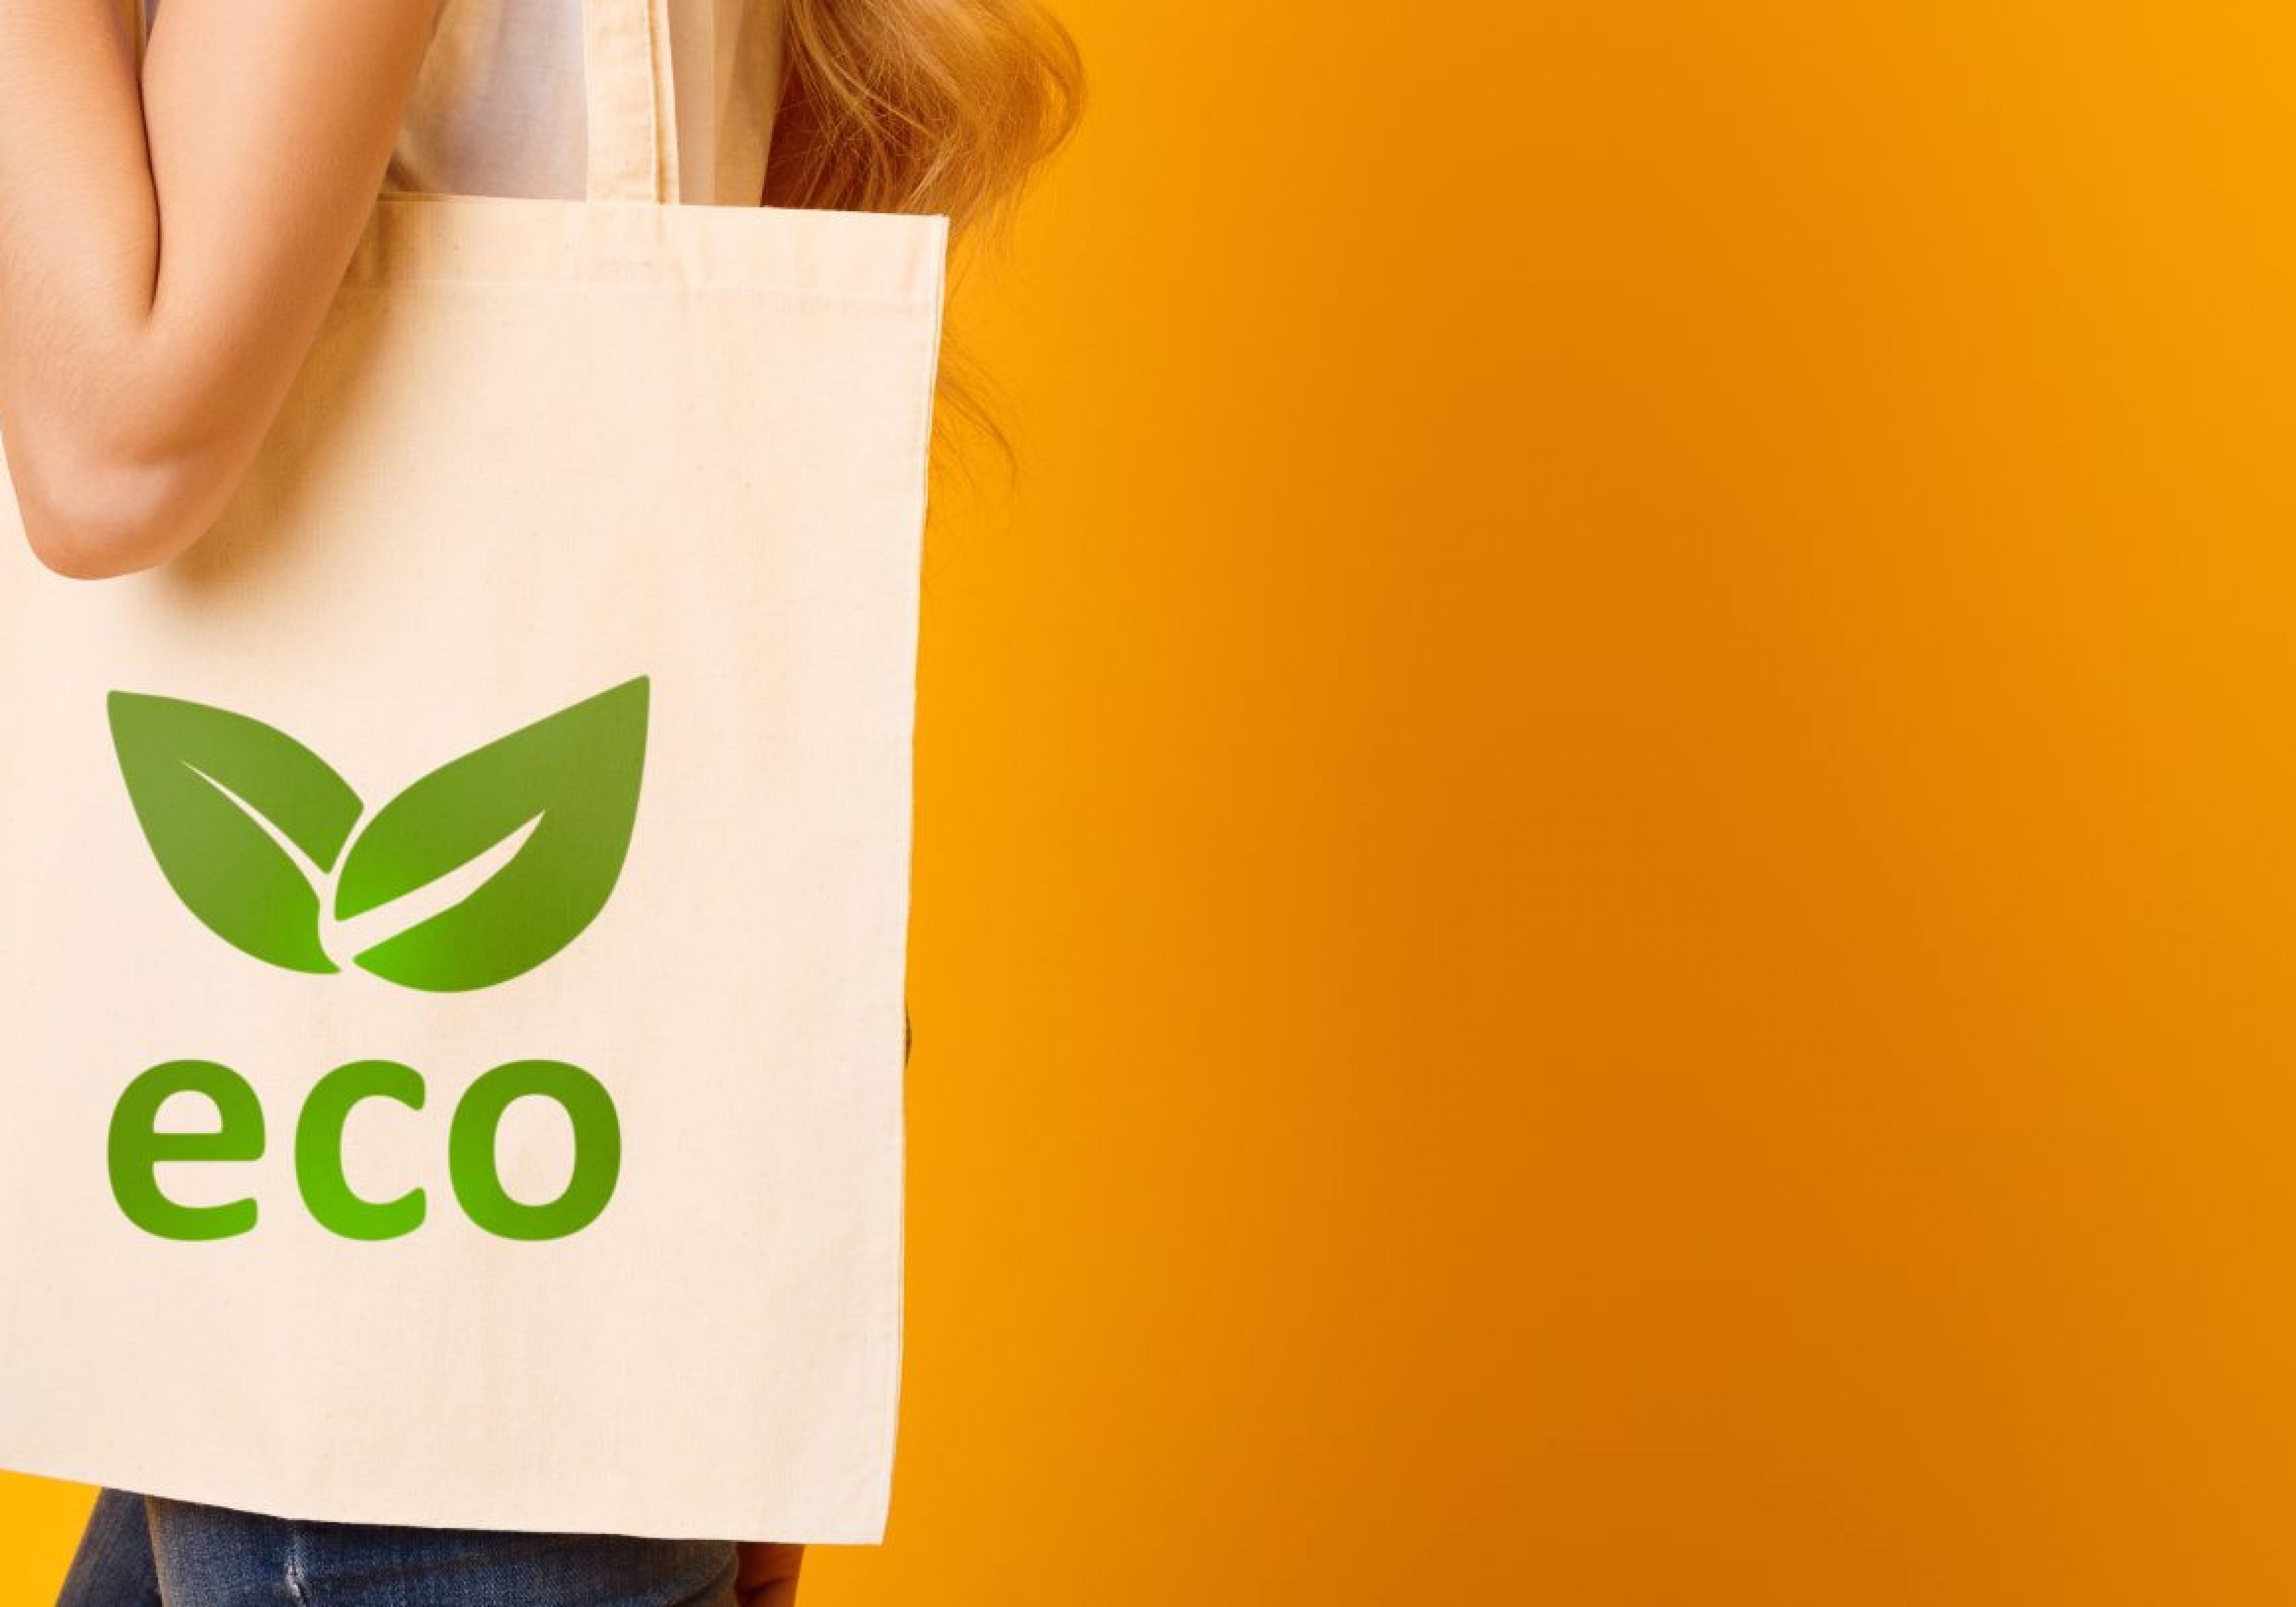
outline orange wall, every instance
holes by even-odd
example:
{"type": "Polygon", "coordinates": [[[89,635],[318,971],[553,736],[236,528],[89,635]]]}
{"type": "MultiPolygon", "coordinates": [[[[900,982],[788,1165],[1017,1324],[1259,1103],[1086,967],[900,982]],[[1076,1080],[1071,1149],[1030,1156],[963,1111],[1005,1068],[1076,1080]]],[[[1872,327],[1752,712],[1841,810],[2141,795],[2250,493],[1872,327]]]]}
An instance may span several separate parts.
{"type": "MultiPolygon", "coordinates": [[[[1019,491],[943,481],[928,574],[914,994],[910,1350],[890,1544],[816,1554],[807,1599],[895,1607],[1303,1603],[2284,1603],[2296,1587],[2296,14],[2282,4],[1611,0],[1393,8],[1067,0],[1098,83],[1091,129],[1037,203],[980,332],[1028,454],[1019,491]]],[[[45,1601],[84,1496],[0,1482],[0,1596],[45,1601]]]]}

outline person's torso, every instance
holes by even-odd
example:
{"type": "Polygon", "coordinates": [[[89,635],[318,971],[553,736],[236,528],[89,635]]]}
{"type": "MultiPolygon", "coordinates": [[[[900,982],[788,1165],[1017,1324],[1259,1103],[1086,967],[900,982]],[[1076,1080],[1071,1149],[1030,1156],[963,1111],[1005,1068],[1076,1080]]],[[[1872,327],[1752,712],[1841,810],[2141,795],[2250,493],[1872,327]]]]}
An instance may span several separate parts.
{"type": "MultiPolygon", "coordinates": [[[[439,0],[431,39],[406,108],[381,188],[387,191],[578,200],[584,193],[586,135],[584,95],[582,0],[439,0]]],[[[756,205],[759,201],[783,62],[783,0],[668,0],[683,199],[689,203],[756,205]]],[[[147,31],[162,0],[140,0],[147,31]]]]}

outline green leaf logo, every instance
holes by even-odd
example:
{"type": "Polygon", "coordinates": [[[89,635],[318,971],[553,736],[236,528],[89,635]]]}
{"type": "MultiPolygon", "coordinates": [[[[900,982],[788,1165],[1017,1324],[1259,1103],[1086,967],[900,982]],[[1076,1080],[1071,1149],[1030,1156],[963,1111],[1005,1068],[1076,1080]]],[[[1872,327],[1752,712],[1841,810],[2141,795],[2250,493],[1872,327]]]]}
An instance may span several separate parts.
{"type": "Polygon", "coordinates": [[[218,936],[257,958],[298,972],[336,972],[319,939],[321,900],[314,878],[332,871],[362,810],[351,788],[311,750],[259,721],[217,709],[165,698],[114,693],[109,701],[114,742],[134,807],[163,873],[184,905],[218,936]]]}
{"type": "Polygon", "coordinates": [[[603,909],[619,876],[634,825],[646,743],[650,683],[640,676],[503,738],[431,773],[369,816],[351,787],[313,752],[281,732],[242,714],[169,698],[114,691],[108,701],[113,740],[133,807],[163,874],[188,909],[219,937],[254,957],[292,971],[332,973],[347,938],[352,963],[405,987],[442,993],[491,988],[542,964],[577,938],[603,909]],[[378,941],[365,934],[398,912],[436,904],[447,899],[378,941]]]}

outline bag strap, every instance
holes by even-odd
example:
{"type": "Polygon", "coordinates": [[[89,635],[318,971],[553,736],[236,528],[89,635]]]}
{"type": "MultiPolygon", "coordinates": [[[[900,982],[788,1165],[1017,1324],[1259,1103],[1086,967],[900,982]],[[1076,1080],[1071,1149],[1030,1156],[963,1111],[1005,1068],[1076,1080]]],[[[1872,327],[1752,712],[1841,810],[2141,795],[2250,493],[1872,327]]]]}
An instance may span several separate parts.
{"type": "Polygon", "coordinates": [[[590,201],[640,201],[668,205],[679,203],[679,168],[668,0],[583,0],[586,115],[586,195],[590,201]]]}

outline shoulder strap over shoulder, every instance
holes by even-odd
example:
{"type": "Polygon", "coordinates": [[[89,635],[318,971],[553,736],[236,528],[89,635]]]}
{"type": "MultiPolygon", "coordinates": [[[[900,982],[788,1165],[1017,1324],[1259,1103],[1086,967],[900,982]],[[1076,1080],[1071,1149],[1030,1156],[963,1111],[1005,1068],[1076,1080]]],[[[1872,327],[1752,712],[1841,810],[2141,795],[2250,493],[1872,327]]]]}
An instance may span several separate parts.
{"type": "Polygon", "coordinates": [[[587,128],[587,198],[594,201],[633,200],[675,205],[680,201],[675,90],[671,65],[668,0],[583,0],[587,128]]]}

